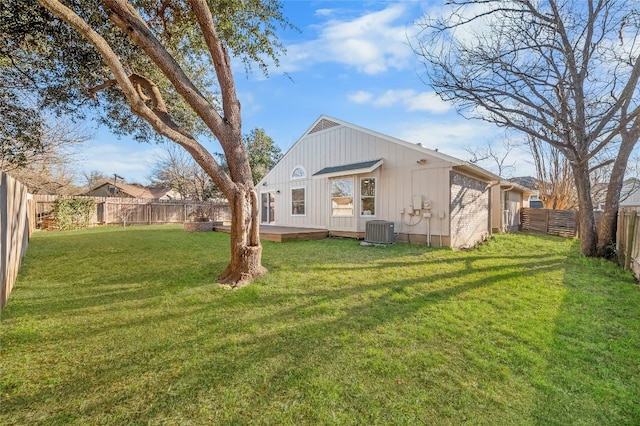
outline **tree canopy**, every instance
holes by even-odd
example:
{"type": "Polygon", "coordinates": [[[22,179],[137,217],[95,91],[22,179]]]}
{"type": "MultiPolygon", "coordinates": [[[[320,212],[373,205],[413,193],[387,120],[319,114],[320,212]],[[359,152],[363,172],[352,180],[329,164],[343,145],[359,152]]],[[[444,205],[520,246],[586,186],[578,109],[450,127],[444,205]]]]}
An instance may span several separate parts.
{"type": "Polygon", "coordinates": [[[253,181],[256,185],[280,159],[282,155],[280,148],[276,146],[272,138],[265,133],[264,129],[256,128],[250,131],[250,133],[244,136],[244,142],[248,152],[248,157],[252,172],[253,181]]]}
{"type": "Polygon", "coordinates": [[[49,106],[58,112],[73,112],[80,118],[87,107],[94,108],[102,122],[117,132],[131,134],[144,141],[160,135],[183,147],[211,178],[229,201],[232,212],[231,241],[231,263],[217,279],[236,287],[244,285],[266,272],[261,263],[262,248],[259,237],[258,202],[241,128],[241,110],[235,87],[231,56],[238,58],[249,68],[253,63],[266,72],[268,60],[276,63],[283,49],[275,34],[278,27],[292,27],[283,16],[279,0],[246,0],[241,2],[225,0],[39,0],[37,4],[26,0],[17,0],[0,8],[0,59],[15,72],[19,84],[36,92],[43,106],[49,106]],[[204,144],[208,138],[215,138],[220,143],[229,167],[228,173],[224,171],[204,144]]]}
{"type": "MultiPolygon", "coordinates": [[[[86,117],[88,111],[97,114],[99,122],[118,134],[132,135],[139,140],[150,140],[158,137],[149,124],[131,111],[128,101],[115,83],[114,76],[101,55],[85,37],[38,3],[30,0],[14,0],[0,4],[0,70],[6,86],[14,87],[38,99],[38,108],[52,108],[58,113],[72,113],[77,120],[86,117]],[[97,91],[106,84],[105,90],[97,91]]],[[[73,11],[103,38],[119,59],[128,73],[141,75],[158,86],[171,117],[181,128],[200,136],[211,137],[210,132],[168,79],[143,49],[113,22],[115,4],[128,4],[135,9],[153,35],[203,95],[217,110],[221,109],[220,90],[208,49],[189,2],[182,0],[140,0],[128,2],[92,0],[70,2],[62,1],[53,3],[73,5],[73,11]]],[[[276,64],[284,50],[276,35],[278,27],[293,28],[282,14],[280,2],[275,0],[250,0],[244,1],[208,0],[213,21],[220,38],[232,56],[240,59],[248,70],[254,65],[267,74],[269,62],[276,64]]]]}
{"type": "Polygon", "coordinates": [[[610,243],[614,229],[610,219],[614,220],[626,164],[640,134],[640,95],[638,85],[640,66],[638,59],[640,44],[640,3],[621,0],[571,0],[567,1],[503,0],[458,0],[449,2],[443,15],[425,18],[415,49],[424,64],[429,83],[442,98],[455,104],[460,112],[467,117],[481,119],[521,133],[554,147],[569,160],[577,189],[580,209],[582,252],[588,255],[596,254],[596,237],[589,174],[595,168],[614,163],[612,171],[600,240],[601,244],[610,243]]]}

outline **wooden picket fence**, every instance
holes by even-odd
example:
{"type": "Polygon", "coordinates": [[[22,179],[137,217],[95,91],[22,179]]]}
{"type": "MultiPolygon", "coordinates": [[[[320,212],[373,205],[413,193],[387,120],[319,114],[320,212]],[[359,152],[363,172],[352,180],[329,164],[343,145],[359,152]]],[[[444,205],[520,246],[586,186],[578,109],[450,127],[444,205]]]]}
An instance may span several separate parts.
{"type": "Polygon", "coordinates": [[[616,243],[616,251],[619,264],[626,269],[630,269],[634,274],[636,279],[640,279],[640,212],[635,208],[623,208],[619,209],[618,216],[616,243]]]}
{"type": "MultiPolygon", "coordinates": [[[[231,220],[230,208],[226,201],[167,200],[108,197],[81,197],[76,196],[68,198],[89,198],[95,201],[95,209],[90,219],[90,226],[107,225],[142,225],[176,223],[186,222],[200,216],[204,216],[211,220],[226,222],[231,220]]],[[[55,223],[51,220],[54,202],[59,196],[43,195],[34,195],[36,206],[36,222],[41,229],[48,229],[55,227],[55,223]]]]}
{"type": "Polygon", "coordinates": [[[523,230],[537,232],[566,237],[575,237],[578,232],[578,223],[577,212],[573,210],[556,210],[546,209],[522,208],[520,216],[521,220],[520,229],[523,230]]]}
{"type": "Polygon", "coordinates": [[[16,180],[4,173],[0,173],[0,309],[5,305],[13,288],[22,259],[26,251],[30,237],[35,225],[32,219],[35,215],[35,205],[26,187],[16,180]]]}

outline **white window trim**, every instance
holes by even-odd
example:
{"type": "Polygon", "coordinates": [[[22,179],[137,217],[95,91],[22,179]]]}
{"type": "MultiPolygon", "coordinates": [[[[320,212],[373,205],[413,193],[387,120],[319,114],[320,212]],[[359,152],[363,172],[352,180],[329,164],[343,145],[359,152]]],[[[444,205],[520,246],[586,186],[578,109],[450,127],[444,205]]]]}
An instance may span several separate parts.
{"type": "MultiPolygon", "coordinates": [[[[378,186],[377,177],[373,176],[365,176],[361,177],[360,176],[359,199],[360,204],[359,209],[360,213],[360,217],[373,218],[377,216],[377,192],[378,186]],[[374,197],[374,210],[375,214],[370,215],[366,215],[362,214],[362,197],[363,199],[362,190],[362,181],[366,179],[374,179],[375,183],[374,192],[373,199],[374,197]]],[[[372,196],[366,196],[370,198],[372,196]]]]}
{"type": "Polygon", "coordinates": [[[289,210],[290,216],[295,217],[302,217],[306,216],[306,210],[307,212],[306,203],[306,186],[300,186],[296,187],[291,187],[290,190],[290,206],[291,210],[289,210]],[[294,214],[293,211],[293,196],[292,192],[297,189],[303,189],[304,191],[304,204],[305,210],[304,208],[305,213],[303,214],[294,214]]]}
{"type": "Polygon", "coordinates": [[[292,170],[290,176],[290,180],[296,180],[305,179],[307,178],[307,174],[306,170],[303,166],[299,165],[296,165],[292,170]],[[294,177],[293,175],[296,170],[298,170],[298,169],[302,170],[303,174],[303,176],[298,177],[294,177]]]}
{"type": "MultiPolygon", "coordinates": [[[[265,190],[260,192],[260,223],[263,224],[262,220],[262,213],[263,215],[262,206],[262,195],[265,194],[270,194],[270,193],[274,194],[274,203],[275,205],[275,200],[276,190],[265,190]]],[[[273,219],[272,221],[268,221],[264,223],[266,225],[274,225],[275,223],[275,218],[270,218],[268,219],[273,219]]]]}
{"type": "Polygon", "coordinates": [[[330,210],[330,217],[335,218],[351,218],[356,217],[356,195],[355,180],[353,176],[345,176],[341,177],[336,177],[329,180],[329,188],[330,202],[329,206],[330,210]],[[353,192],[351,196],[352,198],[352,215],[334,215],[332,210],[334,210],[332,205],[333,199],[333,194],[332,189],[333,185],[333,181],[337,180],[351,180],[353,184],[353,192]]]}

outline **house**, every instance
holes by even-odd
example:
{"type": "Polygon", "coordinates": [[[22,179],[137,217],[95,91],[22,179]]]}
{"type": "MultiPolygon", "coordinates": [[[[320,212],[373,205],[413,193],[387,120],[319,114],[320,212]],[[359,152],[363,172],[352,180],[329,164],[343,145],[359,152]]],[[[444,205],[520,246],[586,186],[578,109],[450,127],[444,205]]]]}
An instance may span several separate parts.
{"type": "MultiPolygon", "coordinates": [[[[492,187],[501,185],[500,177],[475,165],[427,148],[323,115],[317,119],[314,123],[257,185],[261,200],[260,223],[283,226],[326,229],[331,235],[364,238],[368,221],[379,220],[392,222],[397,241],[417,242],[461,248],[473,246],[491,234],[493,222],[491,204],[501,200],[492,200],[492,187]]],[[[510,195],[514,190],[505,187],[504,191],[497,189],[498,197],[510,195]]]]}
{"type": "Polygon", "coordinates": [[[631,178],[624,181],[623,187],[621,191],[620,202],[620,207],[636,208],[640,208],[640,180],[635,178],[631,178]]]}
{"type": "MultiPolygon", "coordinates": [[[[619,207],[623,208],[640,209],[640,180],[636,178],[629,178],[624,181],[621,189],[619,201],[619,207]]],[[[608,190],[608,183],[596,183],[592,185],[592,200],[595,211],[602,211],[604,207],[608,190]]]]}
{"type": "Polygon", "coordinates": [[[149,188],[138,185],[127,184],[120,182],[108,181],[104,181],[82,195],[98,197],[114,197],[129,198],[148,199],[171,200],[181,199],[180,194],[173,189],[159,188],[149,188]]]}
{"type": "Polygon", "coordinates": [[[492,213],[492,232],[514,232],[519,229],[521,208],[526,207],[533,207],[530,203],[535,202],[537,191],[528,188],[512,181],[501,181],[500,184],[492,187],[491,199],[492,213]]]}

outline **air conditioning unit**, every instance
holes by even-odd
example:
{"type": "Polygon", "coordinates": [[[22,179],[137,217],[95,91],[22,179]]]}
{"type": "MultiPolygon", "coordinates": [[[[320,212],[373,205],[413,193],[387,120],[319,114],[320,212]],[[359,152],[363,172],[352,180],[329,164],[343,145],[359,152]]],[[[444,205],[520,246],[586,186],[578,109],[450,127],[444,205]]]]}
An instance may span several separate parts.
{"type": "Polygon", "coordinates": [[[379,220],[366,221],[365,238],[365,242],[376,244],[392,244],[394,241],[394,222],[379,220]]]}

